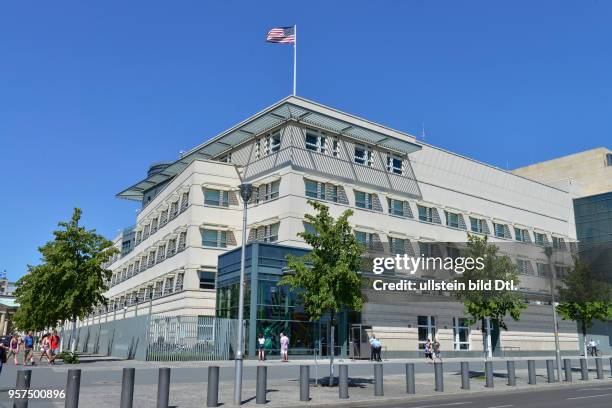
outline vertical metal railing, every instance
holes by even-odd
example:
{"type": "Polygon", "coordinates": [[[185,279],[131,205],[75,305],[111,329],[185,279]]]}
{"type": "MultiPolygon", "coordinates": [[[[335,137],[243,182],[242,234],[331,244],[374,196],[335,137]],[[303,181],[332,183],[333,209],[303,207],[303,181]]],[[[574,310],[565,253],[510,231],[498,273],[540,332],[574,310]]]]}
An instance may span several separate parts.
{"type": "Polygon", "coordinates": [[[152,315],[150,319],[147,352],[147,361],[203,361],[226,360],[232,358],[236,348],[237,320],[217,318],[210,316],[166,316],[152,315]]]}

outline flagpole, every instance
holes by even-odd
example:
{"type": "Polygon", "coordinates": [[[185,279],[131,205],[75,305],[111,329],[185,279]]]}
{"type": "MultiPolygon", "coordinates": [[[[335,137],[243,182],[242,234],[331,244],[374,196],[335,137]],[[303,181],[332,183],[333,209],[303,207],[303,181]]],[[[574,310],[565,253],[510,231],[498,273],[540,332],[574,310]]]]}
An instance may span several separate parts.
{"type": "Polygon", "coordinates": [[[297,58],[297,25],[294,25],[294,54],[293,63],[294,67],[293,72],[293,96],[296,96],[296,90],[297,64],[296,66],[297,58]]]}

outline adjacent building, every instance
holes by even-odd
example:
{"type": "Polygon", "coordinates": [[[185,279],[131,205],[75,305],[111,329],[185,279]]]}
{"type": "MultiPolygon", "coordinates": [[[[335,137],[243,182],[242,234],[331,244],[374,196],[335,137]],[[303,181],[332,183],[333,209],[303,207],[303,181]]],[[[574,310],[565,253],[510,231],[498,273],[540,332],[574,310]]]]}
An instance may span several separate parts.
{"type": "MultiPolygon", "coordinates": [[[[534,164],[514,170],[516,174],[555,186],[566,186],[571,193],[573,198],[579,255],[581,259],[588,262],[596,273],[608,282],[612,282],[612,150],[602,147],[534,164]]],[[[596,322],[593,327],[589,329],[588,337],[598,340],[602,349],[608,353],[612,348],[612,322],[596,322]]]]}
{"type": "MultiPolygon", "coordinates": [[[[561,276],[569,265],[567,255],[577,240],[572,196],[567,186],[553,186],[523,177],[419,141],[415,137],[293,95],[282,100],[189,151],[174,161],[152,165],[146,177],[119,193],[118,197],[143,203],[134,226],[125,229],[114,242],[121,251],[108,266],[113,272],[108,293],[109,310],[99,310],[89,321],[120,319],[142,313],[234,317],[237,282],[231,255],[242,243],[242,208],[237,185],[247,181],[256,187],[248,209],[248,241],[270,255],[249,270],[276,277],[283,273],[285,253],[301,253],[308,248],[297,234],[309,227],[303,215],[311,211],[308,200],[327,202],[334,217],[349,208],[355,212],[350,220],[356,235],[368,250],[362,273],[372,274],[367,262],[374,256],[398,253],[455,256],[470,233],[486,236],[516,263],[521,275],[520,289],[530,303],[519,322],[510,321],[508,332],[493,326],[495,349],[499,352],[553,350],[554,344],[550,300],[550,278],[552,269],[561,276]],[[219,257],[223,257],[225,274],[219,274],[219,257]]],[[[440,340],[444,350],[482,352],[481,323],[469,325],[462,307],[447,293],[432,292],[406,293],[379,292],[366,288],[368,300],[361,313],[346,312],[338,344],[345,348],[360,335],[376,333],[390,353],[416,352],[429,336],[440,340]]],[[[250,327],[290,330],[293,348],[321,348],[323,322],[314,330],[271,279],[247,304],[267,306],[260,313],[246,313],[250,327]],[[295,313],[279,312],[291,307],[295,313]]],[[[561,349],[578,351],[578,337],[573,322],[560,322],[561,349]]],[[[410,279],[453,279],[452,274],[437,271],[429,275],[418,274],[410,279]]],[[[384,278],[390,280],[407,278],[397,271],[385,271],[384,278]]],[[[254,342],[254,330],[247,330],[248,342],[254,342]]]]}

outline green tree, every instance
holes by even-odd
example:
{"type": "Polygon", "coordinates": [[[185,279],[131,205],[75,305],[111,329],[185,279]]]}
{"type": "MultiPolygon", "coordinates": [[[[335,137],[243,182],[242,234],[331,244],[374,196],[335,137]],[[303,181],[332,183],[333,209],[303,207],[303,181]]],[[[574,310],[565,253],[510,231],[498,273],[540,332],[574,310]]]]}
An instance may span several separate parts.
{"type": "Polygon", "coordinates": [[[16,297],[20,307],[15,317],[16,323],[20,329],[41,329],[55,326],[59,323],[68,320],[72,321],[71,344],[71,352],[75,349],[74,337],[77,318],[83,318],[92,312],[95,307],[107,303],[102,294],[107,290],[106,283],[112,272],[101,266],[117,252],[110,241],[93,231],[79,225],[82,211],[76,207],[70,221],[58,223],[59,229],[53,232],[54,238],[38,249],[41,254],[41,265],[29,266],[28,273],[17,282],[16,297]]]}
{"type": "Polygon", "coordinates": [[[573,320],[579,322],[583,336],[584,343],[583,350],[585,357],[587,356],[586,345],[587,328],[591,327],[594,320],[604,320],[612,318],[612,287],[608,282],[597,275],[592,269],[588,263],[575,258],[573,267],[561,282],[563,283],[559,288],[559,292],[560,302],[556,309],[564,320],[573,320]]]}
{"type": "MultiPolygon", "coordinates": [[[[490,325],[492,321],[497,322],[502,329],[507,330],[505,319],[508,314],[515,320],[519,320],[521,312],[526,306],[522,295],[516,291],[510,290],[472,290],[466,289],[465,291],[456,291],[454,295],[463,302],[466,313],[470,315],[472,324],[477,321],[481,321],[486,349],[486,356],[491,357],[492,353],[491,346],[490,325]]],[[[468,289],[468,281],[491,281],[500,280],[508,282],[513,280],[515,288],[519,283],[519,275],[516,267],[507,256],[498,256],[498,247],[488,242],[487,237],[479,237],[468,233],[468,242],[465,257],[475,259],[482,258],[483,265],[482,269],[476,266],[468,268],[456,280],[465,284],[468,289]]]]}
{"type": "Polygon", "coordinates": [[[316,214],[305,214],[306,221],[312,226],[313,231],[305,231],[297,234],[313,248],[308,254],[302,257],[288,256],[288,267],[291,272],[283,276],[279,284],[289,286],[291,291],[296,291],[304,303],[305,311],[310,320],[319,320],[329,314],[331,327],[329,343],[331,351],[330,356],[330,385],[333,385],[333,360],[335,319],[338,312],[345,308],[361,311],[365,299],[362,293],[362,279],[359,273],[363,248],[356,238],[347,219],[354,213],[350,210],[345,211],[336,220],[330,215],[327,205],[314,201],[307,202],[314,208],[316,214]]]}

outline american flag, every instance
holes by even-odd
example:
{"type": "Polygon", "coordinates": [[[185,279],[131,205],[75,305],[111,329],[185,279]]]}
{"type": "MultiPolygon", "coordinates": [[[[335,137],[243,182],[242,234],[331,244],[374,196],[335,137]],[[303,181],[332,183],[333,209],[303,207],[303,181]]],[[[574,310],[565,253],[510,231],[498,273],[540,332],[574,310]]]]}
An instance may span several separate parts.
{"type": "Polygon", "coordinates": [[[279,43],[295,44],[295,32],[294,27],[277,27],[279,28],[273,28],[267,33],[266,42],[279,43]]]}

